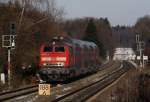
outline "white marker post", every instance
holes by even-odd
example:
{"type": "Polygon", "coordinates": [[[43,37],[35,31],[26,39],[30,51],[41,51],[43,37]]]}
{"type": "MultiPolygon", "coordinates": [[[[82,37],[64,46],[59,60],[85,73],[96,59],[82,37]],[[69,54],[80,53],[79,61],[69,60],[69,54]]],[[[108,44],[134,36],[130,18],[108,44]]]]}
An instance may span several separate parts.
{"type": "Polygon", "coordinates": [[[5,74],[3,73],[1,73],[1,80],[2,84],[5,84],[5,80],[6,82],[5,78],[5,74]]]}
{"type": "Polygon", "coordinates": [[[145,61],[148,61],[148,56],[143,56],[143,69],[145,66],[145,61]]]}

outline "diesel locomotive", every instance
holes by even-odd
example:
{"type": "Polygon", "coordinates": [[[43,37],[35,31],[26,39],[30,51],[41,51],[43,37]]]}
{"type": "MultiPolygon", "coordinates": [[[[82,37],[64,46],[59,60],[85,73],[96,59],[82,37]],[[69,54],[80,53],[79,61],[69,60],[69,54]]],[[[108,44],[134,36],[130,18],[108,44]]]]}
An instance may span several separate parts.
{"type": "Polygon", "coordinates": [[[58,36],[59,37],[54,37],[49,43],[45,44],[42,45],[40,49],[40,60],[39,67],[40,65],[39,75],[42,80],[47,82],[54,81],[63,81],[76,77],[80,77],[78,76],[84,75],[88,73],[93,73],[97,71],[98,69],[99,64],[100,64],[98,59],[99,55],[99,51],[97,46],[95,43],[86,41],[79,40],[68,37],[58,36]]]}

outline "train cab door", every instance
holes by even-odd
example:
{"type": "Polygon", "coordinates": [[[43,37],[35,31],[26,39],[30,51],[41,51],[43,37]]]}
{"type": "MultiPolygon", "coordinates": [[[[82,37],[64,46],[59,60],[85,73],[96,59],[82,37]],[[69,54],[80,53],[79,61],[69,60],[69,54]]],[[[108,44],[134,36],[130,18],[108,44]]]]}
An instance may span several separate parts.
{"type": "Polygon", "coordinates": [[[74,63],[74,53],[73,55],[74,51],[73,53],[73,47],[70,46],[69,49],[69,63],[70,67],[73,67],[74,63]]]}

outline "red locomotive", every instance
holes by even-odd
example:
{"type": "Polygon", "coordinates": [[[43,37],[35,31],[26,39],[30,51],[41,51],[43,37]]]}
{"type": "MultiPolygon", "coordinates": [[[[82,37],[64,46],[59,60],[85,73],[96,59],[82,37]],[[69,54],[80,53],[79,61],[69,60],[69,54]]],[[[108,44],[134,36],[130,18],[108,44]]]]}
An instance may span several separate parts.
{"type": "Polygon", "coordinates": [[[92,73],[97,71],[99,66],[98,59],[99,54],[97,45],[92,42],[85,41],[69,38],[71,37],[64,37],[60,36],[58,37],[54,37],[53,39],[49,44],[45,44],[41,46],[40,51],[40,69],[39,74],[42,80],[47,81],[45,82],[52,81],[63,81],[71,78],[76,77],[87,74],[88,73],[92,73]]]}

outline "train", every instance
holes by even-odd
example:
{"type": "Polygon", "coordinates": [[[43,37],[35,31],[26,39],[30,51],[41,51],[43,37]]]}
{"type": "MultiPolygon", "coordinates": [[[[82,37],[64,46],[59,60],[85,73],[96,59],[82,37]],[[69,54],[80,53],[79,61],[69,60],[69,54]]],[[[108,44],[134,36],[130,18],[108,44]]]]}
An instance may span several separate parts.
{"type": "Polygon", "coordinates": [[[69,79],[78,77],[86,74],[91,73],[97,72],[98,69],[100,64],[99,57],[99,50],[96,44],[92,42],[84,41],[76,39],[71,38],[71,37],[58,36],[56,37],[55,37],[47,43],[42,45],[40,48],[40,60],[39,65],[40,69],[39,71],[39,75],[42,80],[47,82],[54,81],[65,81],[69,79]]]}

